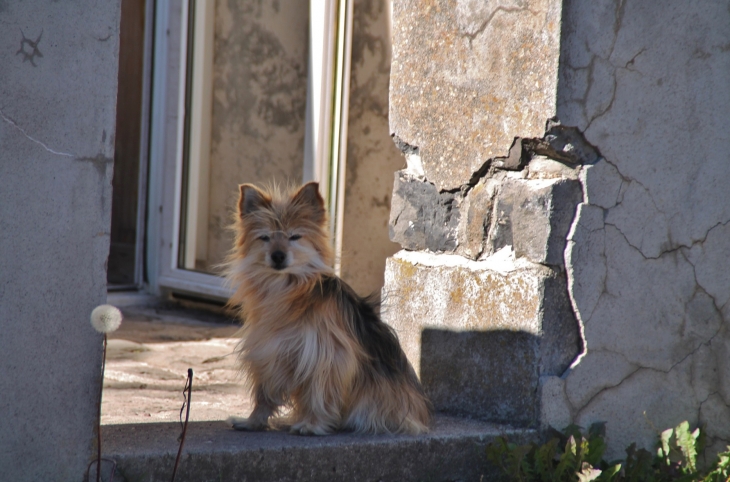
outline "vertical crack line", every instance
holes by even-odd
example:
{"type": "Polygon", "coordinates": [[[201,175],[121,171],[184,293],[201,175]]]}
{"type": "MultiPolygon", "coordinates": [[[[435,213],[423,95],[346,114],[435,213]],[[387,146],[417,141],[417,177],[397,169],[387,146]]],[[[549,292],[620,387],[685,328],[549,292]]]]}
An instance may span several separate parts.
{"type": "MultiPolygon", "coordinates": [[[[586,355],[588,351],[588,346],[585,331],[585,323],[579,309],[573,292],[573,288],[575,281],[571,269],[573,265],[568,263],[568,259],[567,252],[573,242],[572,237],[578,227],[579,217],[578,215],[580,203],[575,208],[574,216],[567,236],[565,249],[563,255],[563,261],[565,268],[567,283],[567,287],[568,295],[575,318],[578,323],[578,329],[581,342],[581,351],[565,371],[568,372],[578,365],[586,355]]],[[[582,186],[582,191],[585,192],[585,186],[582,186]]]]}
{"type": "Polygon", "coordinates": [[[71,158],[77,157],[72,154],[54,150],[41,141],[31,136],[20,126],[10,118],[5,115],[1,108],[0,111],[0,117],[6,122],[22,133],[26,138],[42,147],[47,151],[55,155],[71,158]]]}

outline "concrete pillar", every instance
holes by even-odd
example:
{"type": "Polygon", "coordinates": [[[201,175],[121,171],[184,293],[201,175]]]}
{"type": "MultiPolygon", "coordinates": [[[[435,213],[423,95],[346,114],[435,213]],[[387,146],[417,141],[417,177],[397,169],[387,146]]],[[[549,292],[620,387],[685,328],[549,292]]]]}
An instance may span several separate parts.
{"type": "Polygon", "coordinates": [[[579,327],[571,308],[563,259],[566,240],[582,190],[578,177],[582,164],[596,161],[597,153],[584,143],[580,134],[547,121],[555,116],[559,65],[561,2],[557,0],[530,2],[437,2],[426,5],[421,2],[404,0],[393,2],[393,60],[390,100],[390,128],[406,157],[409,168],[396,174],[390,221],[390,237],[407,249],[390,259],[386,268],[385,319],[395,327],[437,410],[522,426],[538,426],[541,421],[540,388],[543,377],[562,375],[580,351],[579,327]]]}
{"type": "Polygon", "coordinates": [[[120,3],[83,0],[72,2],[0,2],[0,105],[0,354],[0,481],[81,481],[88,462],[94,457],[96,417],[100,379],[101,337],[89,324],[90,311],[106,300],[106,267],[109,245],[112,162],[114,145],[120,3]]]}

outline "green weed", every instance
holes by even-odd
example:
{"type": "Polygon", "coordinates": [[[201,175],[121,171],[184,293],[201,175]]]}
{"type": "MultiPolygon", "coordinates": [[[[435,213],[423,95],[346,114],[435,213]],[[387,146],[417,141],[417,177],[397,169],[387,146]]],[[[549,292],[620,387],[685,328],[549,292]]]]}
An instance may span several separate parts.
{"type": "Polygon", "coordinates": [[[626,460],[607,462],[603,457],[606,448],[605,439],[605,423],[593,424],[584,435],[579,426],[571,425],[562,432],[551,430],[550,439],[544,444],[517,445],[508,442],[507,438],[501,437],[487,447],[487,456],[490,462],[499,467],[511,481],[522,482],[671,482],[730,482],[730,445],[727,451],[719,454],[711,467],[705,471],[698,466],[697,460],[704,450],[704,433],[698,428],[691,432],[689,423],[684,421],[675,428],[662,431],[655,455],[644,449],[637,449],[634,443],[626,449],[626,460]]]}

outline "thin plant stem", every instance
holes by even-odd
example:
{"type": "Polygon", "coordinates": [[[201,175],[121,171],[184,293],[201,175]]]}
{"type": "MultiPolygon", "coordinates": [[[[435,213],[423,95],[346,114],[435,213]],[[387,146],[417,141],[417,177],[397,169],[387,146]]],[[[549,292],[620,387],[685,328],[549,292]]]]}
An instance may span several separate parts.
{"type": "Polygon", "coordinates": [[[104,332],[103,343],[103,354],[101,368],[101,378],[99,392],[99,398],[97,420],[97,468],[96,481],[100,482],[101,478],[101,449],[102,445],[101,426],[101,416],[102,404],[103,388],[106,356],[107,350],[107,334],[104,332]]]}
{"type": "Polygon", "coordinates": [[[193,374],[192,368],[188,368],[188,375],[186,385],[183,391],[184,395],[186,389],[187,391],[186,398],[180,413],[182,417],[182,410],[186,407],[186,415],[185,420],[180,438],[180,444],[173,470],[171,482],[174,482],[182,451],[185,440],[186,433],[189,419],[193,374]]]}

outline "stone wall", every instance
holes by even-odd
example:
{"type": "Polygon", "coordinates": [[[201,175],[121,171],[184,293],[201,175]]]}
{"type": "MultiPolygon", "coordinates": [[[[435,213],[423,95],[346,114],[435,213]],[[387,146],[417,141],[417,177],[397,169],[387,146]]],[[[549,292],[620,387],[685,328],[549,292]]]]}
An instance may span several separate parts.
{"type": "Polygon", "coordinates": [[[81,481],[88,463],[95,456],[95,433],[100,383],[101,337],[88,323],[92,308],[106,301],[106,268],[109,246],[120,13],[119,2],[85,1],[67,2],[0,2],[0,163],[0,354],[0,481],[81,481]]]}
{"type": "Polygon", "coordinates": [[[518,423],[563,426],[606,421],[610,457],[619,457],[632,440],[650,448],[660,430],[684,420],[706,424],[712,450],[722,448],[730,440],[728,374],[730,273],[722,267],[730,251],[730,192],[724,184],[730,170],[726,115],[730,102],[730,10],[720,5],[613,1],[583,2],[568,0],[477,2],[466,0],[423,2],[396,0],[393,5],[393,62],[391,84],[391,130],[409,165],[396,175],[390,224],[391,238],[407,248],[389,261],[386,275],[387,319],[395,325],[438,408],[496,420],[520,407],[534,407],[536,416],[514,419],[518,423]],[[424,374],[443,348],[462,361],[424,374]],[[504,352],[493,342],[509,333],[520,348],[504,352]],[[550,279],[564,287],[552,292],[530,288],[550,279]],[[444,388],[444,380],[458,378],[459,370],[472,374],[444,388]],[[525,309],[550,304],[532,317],[525,317],[525,309]],[[499,384],[526,388],[495,391],[499,384]],[[553,364],[541,362],[544,353],[552,353],[553,364]],[[462,340],[454,332],[472,334],[462,340]]]}

